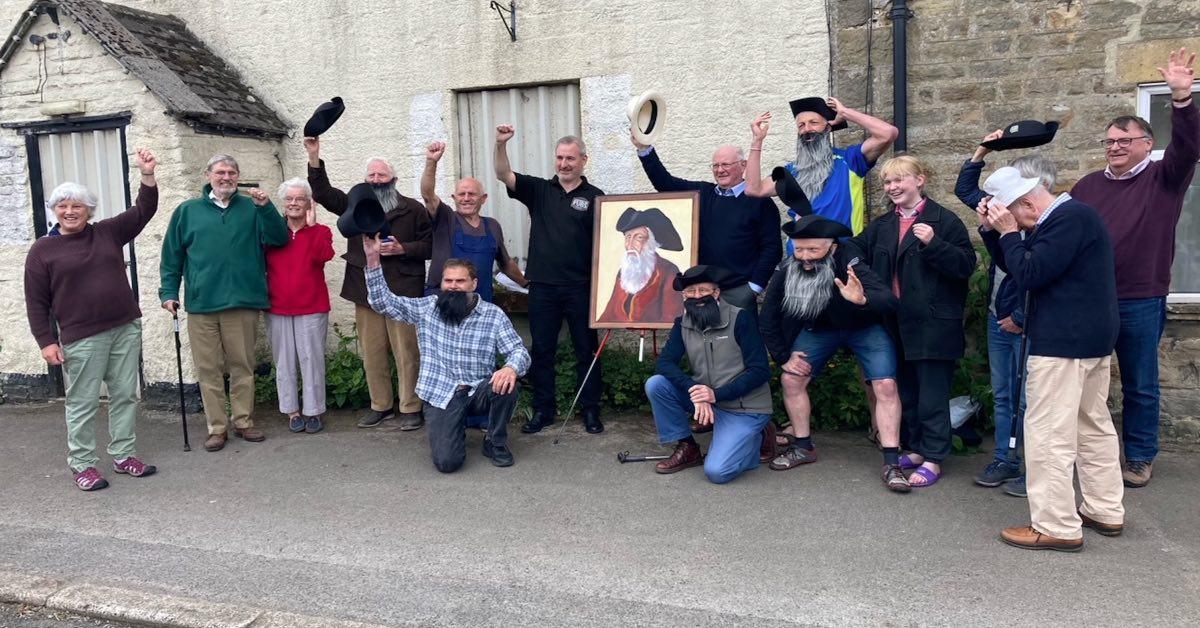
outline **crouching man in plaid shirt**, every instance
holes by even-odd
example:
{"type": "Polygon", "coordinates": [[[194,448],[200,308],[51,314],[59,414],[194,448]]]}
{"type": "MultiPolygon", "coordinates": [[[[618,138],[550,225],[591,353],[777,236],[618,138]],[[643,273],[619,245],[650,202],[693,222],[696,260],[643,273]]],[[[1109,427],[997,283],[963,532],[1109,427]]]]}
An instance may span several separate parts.
{"type": "Polygon", "coordinates": [[[511,322],[500,308],[479,298],[477,292],[478,278],[475,266],[468,260],[450,259],[444,264],[440,293],[420,298],[397,296],[389,290],[381,270],[378,239],[364,238],[368,297],[371,307],[380,314],[416,326],[421,358],[416,393],[423,400],[434,466],[441,472],[449,473],[461,468],[465,459],[465,420],[468,415],[488,414],[490,422],[481,452],[497,467],[511,466],[515,461],[507,445],[507,424],[514,411],[518,396],[517,378],[528,370],[531,358],[511,322]],[[504,355],[504,366],[494,371],[497,353],[504,355]]]}

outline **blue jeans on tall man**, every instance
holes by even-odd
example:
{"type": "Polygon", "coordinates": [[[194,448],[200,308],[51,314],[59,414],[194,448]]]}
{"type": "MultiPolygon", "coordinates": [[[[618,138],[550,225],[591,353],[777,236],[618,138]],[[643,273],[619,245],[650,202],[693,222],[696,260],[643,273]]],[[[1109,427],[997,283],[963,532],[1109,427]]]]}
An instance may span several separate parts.
{"type": "Polygon", "coordinates": [[[1158,444],[1160,405],[1158,347],[1165,327],[1166,315],[1166,297],[1153,297],[1138,299],[1122,299],[1118,301],[1120,322],[1116,351],[1122,382],[1122,439],[1126,462],[1152,462],[1158,453],[1158,444]]]}
{"type": "MultiPolygon", "coordinates": [[[[758,466],[764,428],[770,417],[766,414],[735,413],[714,406],[713,438],[704,463],[704,472],[711,482],[721,484],[729,482],[742,473],[758,466]]],[[[678,442],[692,435],[689,418],[695,409],[688,395],[680,391],[665,376],[656,374],[646,381],[645,390],[651,404],[660,443],[678,442]]]]}
{"type": "MultiPolygon", "coordinates": [[[[1018,449],[1010,450],[1009,445],[1013,415],[1013,401],[1016,391],[1019,368],[1021,336],[1003,330],[994,314],[988,314],[988,354],[991,384],[994,395],[994,412],[995,436],[994,459],[1016,465],[1020,465],[1019,442],[1018,449]]],[[[1022,389],[1021,394],[1021,410],[1018,420],[1023,420],[1025,402],[1022,389]]]]}

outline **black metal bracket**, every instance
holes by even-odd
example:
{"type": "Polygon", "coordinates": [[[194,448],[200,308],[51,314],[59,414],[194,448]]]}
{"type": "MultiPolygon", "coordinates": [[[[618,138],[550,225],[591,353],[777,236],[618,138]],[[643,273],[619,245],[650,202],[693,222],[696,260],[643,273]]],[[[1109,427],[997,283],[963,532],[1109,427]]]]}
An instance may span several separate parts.
{"type": "Polygon", "coordinates": [[[490,8],[496,11],[504,24],[505,29],[510,35],[511,41],[516,42],[517,38],[516,30],[517,26],[516,4],[516,0],[510,0],[507,8],[495,0],[491,0],[490,8]],[[504,16],[507,11],[508,19],[504,16]]]}

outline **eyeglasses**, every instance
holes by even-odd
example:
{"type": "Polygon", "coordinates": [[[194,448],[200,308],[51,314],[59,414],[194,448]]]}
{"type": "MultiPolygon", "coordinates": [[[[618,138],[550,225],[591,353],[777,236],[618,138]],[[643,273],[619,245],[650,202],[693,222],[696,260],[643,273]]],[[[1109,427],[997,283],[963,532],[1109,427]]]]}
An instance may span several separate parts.
{"type": "Polygon", "coordinates": [[[717,163],[713,163],[710,165],[712,170],[724,169],[728,169],[741,164],[744,163],[744,160],[738,160],[740,161],[717,163]]]}
{"type": "Polygon", "coordinates": [[[685,298],[699,298],[712,295],[716,293],[716,290],[710,288],[688,287],[681,292],[685,298]]]}
{"type": "Polygon", "coordinates": [[[1150,139],[1150,136],[1141,136],[1139,137],[1134,137],[1114,139],[1106,139],[1100,140],[1101,145],[1106,149],[1110,149],[1115,145],[1121,148],[1128,148],[1134,140],[1143,139],[1150,139]]]}

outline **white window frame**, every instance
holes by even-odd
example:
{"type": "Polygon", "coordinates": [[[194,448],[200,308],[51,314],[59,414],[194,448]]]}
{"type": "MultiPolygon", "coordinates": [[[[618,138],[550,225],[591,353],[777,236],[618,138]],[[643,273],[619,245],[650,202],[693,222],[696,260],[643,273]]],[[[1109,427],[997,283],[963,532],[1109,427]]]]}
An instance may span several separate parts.
{"type": "MultiPolygon", "coordinates": [[[[1151,97],[1155,95],[1168,94],[1171,90],[1165,83],[1139,84],[1138,89],[1137,109],[1138,115],[1144,119],[1149,119],[1151,97]]],[[[1200,293],[1170,292],[1167,297],[1167,303],[1200,303],[1200,293]]],[[[1151,151],[1150,158],[1155,161],[1162,159],[1166,143],[1164,143],[1162,148],[1157,148],[1151,151]]],[[[1200,81],[1195,81],[1192,86],[1192,94],[1200,98],[1200,81]]],[[[1200,170],[1196,176],[1200,178],[1200,170]]]]}

